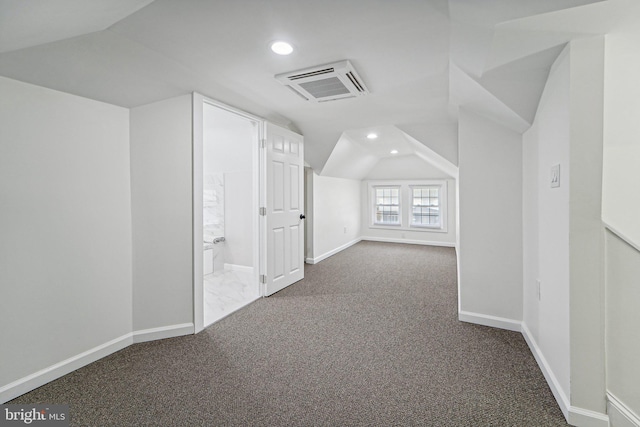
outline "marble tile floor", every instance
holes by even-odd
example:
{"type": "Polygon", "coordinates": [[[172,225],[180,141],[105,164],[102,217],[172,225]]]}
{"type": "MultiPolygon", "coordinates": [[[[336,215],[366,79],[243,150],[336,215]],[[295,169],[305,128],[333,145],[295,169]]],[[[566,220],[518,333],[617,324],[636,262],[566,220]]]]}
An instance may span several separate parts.
{"type": "Polygon", "coordinates": [[[208,274],[204,276],[204,323],[205,327],[241,308],[253,301],[259,297],[258,285],[252,276],[252,272],[226,269],[218,273],[208,274]]]}

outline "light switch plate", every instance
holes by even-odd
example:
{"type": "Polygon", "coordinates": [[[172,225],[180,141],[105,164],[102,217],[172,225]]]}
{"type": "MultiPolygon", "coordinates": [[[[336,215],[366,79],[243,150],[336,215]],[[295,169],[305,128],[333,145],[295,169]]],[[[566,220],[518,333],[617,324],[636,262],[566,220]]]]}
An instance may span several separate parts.
{"type": "Polygon", "coordinates": [[[556,187],[560,187],[560,164],[558,164],[551,167],[551,174],[550,185],[552,188],[556,187]]]}

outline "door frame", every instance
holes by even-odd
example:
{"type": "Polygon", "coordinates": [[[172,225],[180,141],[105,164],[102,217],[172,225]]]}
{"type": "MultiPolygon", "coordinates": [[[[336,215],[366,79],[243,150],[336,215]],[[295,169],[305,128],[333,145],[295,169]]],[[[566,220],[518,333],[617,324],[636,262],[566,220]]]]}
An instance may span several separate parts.
{"type": "Polygon", "coordinates": [[[256,137],[254,142],[252,165],[253,174],[252,179],[253,184],[252,207],[254,214],[252,222],[255,231],[253,239],[253,252],[254,280],[259,290],[259,296],[263,296],[263,288],[260,283],[260,276],[263,271],[263,240],[264,226],[259,213],[259,207],[264,197],[263,181],[262,176],[264,170],[263,161],[263,150],[259,148],[264,137],[265,120],[195,92],[192,95],[192,216],[193,223],[192,228],[192,247],[193,311],[194,333],[198,333],[204,329],[204,296],[203,273],[203,161],[204,125],[204,103],[208,104],[245,118],[256,123],[256,137]]]}

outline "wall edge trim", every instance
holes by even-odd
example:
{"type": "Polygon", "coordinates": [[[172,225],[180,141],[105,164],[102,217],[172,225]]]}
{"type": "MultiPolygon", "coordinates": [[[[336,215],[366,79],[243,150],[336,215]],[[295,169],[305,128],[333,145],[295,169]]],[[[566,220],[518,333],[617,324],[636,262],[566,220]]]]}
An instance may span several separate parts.
{"type": "Polygon", "coordinates": [[[606,222],[604,221],[603,220],[603,224],[605,228],[606,229],[613,234],[622,240],[637,251],[640,252],[640,245],[636,243],[630,238],[620,231],[606,222]]]}
{"type": "Polygon", "coordinates": [[[571,425],[582,427],[610,427],[610,424],[608,415],[578,407],[572,406],[569,409],[569,417],[567,422],[571,425]]]}
{"type": "Polygon", "coordinates": [[[521,332],[521,321],[488,315],[460,310],[458,314],[458,320],[463,322],[481,325],[518,332],[521,332]]]}
{"type": "Polygon", "coordinates": [[[132,333],[133,339],[133,343],[138,343],[162,339],[193,334],[195,333],[194,324],[192,323],[185,323],[183,324],[178,324],[142,330],[135,331],[132,333]]]}
{"type": "Polygon", "coordinates": [[[566,420],[568,420],[569,414],[570,402],[568,397],[561,387],[558,381],[532,335],[525,322],[522,322],[521,328],[521,332],[548,384],[566,420]]]}
{"type": "Polygon", "coordinates": [[[6,402],[35,389],[87,365],[127,347],[133,343],[133,333],[126,334],[54,364],[26,376],[1,387],[0,388],[0,403],[6,402]]]}
{"type": "Polygon", "coordinates": [[[569,424],[582,427],[609,427],[609,417],[605,414],[570,405],[569,397],[562,389],[558,381],[532,335],[525,322],[522,322],[522,334],[539,366],[565,418],[569,424]]]}
{"type": "Polygon", "coordinates": [[[567,421],[571,426],[588,427],[610,427],[609,418],[608,414],[602,414],[599,412],[593,411],[575,406],[569,406],[569,417],[567,421]]]}
{"type": "Polygon", "coordinates": [[[456,245],[455,243],[445,242],[428,241],[418,240],[402,239],[392,238],[378,237],[370,236],[362,236],[360,240],[366,241],[370,241],[390,243],[396,243],[411,244],[431,246],[451,247],[455,247],[456,245]]]}
{"type": "Polygon", "coordinates": [[[308,264],[316,264],[327,258],[340,252],[355,244],[359,243],[363,239],[357,238],[353,240],[344,244],[317,257],[311,258],[306,258],[305,261],[308,264]]]}
{"type": "Polygon", "coordinates": [[[621,422],[619,427],[640,427],[640,416],[623,403],[619,398],[609,391],[607,391],[607,407],[610,418],[621,422]]]}

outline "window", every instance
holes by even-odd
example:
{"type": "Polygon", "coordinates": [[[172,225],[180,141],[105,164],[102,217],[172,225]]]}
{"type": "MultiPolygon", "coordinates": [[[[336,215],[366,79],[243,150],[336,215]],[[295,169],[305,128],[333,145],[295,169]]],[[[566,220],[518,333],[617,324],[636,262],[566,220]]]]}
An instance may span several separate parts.
{"type": "Polygon", "coordinates": [[[412,204],[411,227],[440,227],[440,196],[439,194],[440,186],[411,186],[412,196],[412,204]]]}
{"type": "Polygon", "coordinates": [[[400,187],[375,187],[375,218],[374,223],[384,225],[400,225],[400,187]]]}
{"type": "Polygon", "coordinates": [[[390,180],[388,181],[368,181],[369,199],[369,228],[391,229],[415,232],[447,232],[447,180],[390,180]]]}

